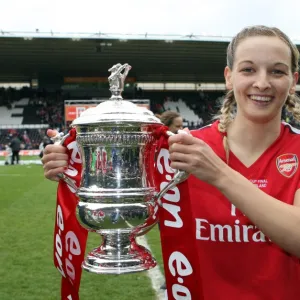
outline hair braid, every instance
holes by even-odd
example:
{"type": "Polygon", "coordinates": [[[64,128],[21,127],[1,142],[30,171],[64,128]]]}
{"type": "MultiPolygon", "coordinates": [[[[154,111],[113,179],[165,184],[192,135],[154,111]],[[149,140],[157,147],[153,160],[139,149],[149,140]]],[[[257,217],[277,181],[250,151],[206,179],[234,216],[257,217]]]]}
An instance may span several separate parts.
{"type": "Polygon", "coordinates": [[[220,111],[221,114],[218,117],[220,121],[219,126],[218,128],[220,132],[226,132],[228,126],[231,121],[232,121],[233,117],[235,101],[233,90],[229,90],[226,95],[221,108],[220,111]]]}
{"type": "MultiPolygon", "coordinates": [[[[228,91],[223,102],[222,106],[220,110],[221,114],[218,117],[220,121],[218,125],[218,130],[223,133],[226,133],[228,126],[232,120],[233,119],[235,100],[233,90],[229,90],[231,91],[228,91]]],[[[226,156],[226,161],[228,165],[229,159],[229,150],[230,150],[227,137],[227,134],[224,134],[223,141],[223,146],[225,150],[226,156]]]]}
{"type": "Polygon", "coordinates": [[[300,97],[296,94],[291,94],[293,95],[289,95],[286,101],[285,106],[286,110],[291,113],[293,117],[296,121],[296,122],[300,122],[300,97]]]}

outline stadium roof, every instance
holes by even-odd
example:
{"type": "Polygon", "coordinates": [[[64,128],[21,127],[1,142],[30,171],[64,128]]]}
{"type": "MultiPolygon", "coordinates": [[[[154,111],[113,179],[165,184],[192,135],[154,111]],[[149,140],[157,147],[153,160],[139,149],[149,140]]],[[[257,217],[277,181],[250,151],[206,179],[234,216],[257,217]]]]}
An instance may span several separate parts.
{"type": "Polygon", "coordinates": [[[60,77],[107,77],[109,68],[116,63],[128,63],[133,67],[129,76],[135,77],[138,82],[224,82],[223,72],[226,61],[226,50],[229,38],[217,38],[186,36],[180,38],[172,36],[163,37],[142,37],[122,36],[113,38],[108,36],[82,37],[78,34],[73,37],[57,36],[53,37],[37,35],[14,35],[8,36],[4,34],[0,37],[0,82],[27,81],[37,77],[49,78],[60,77]]]}
{"type": "Polygon", "coordinates": [[[27,81],[34,77],[39,76],[81,77],[102,76],[107,77],[109,67],[116,63],[128,63],[133,67],[130,73],[130,77],[135,77],[137,81],[148,82],[223,82],[223,71],[225,64],[225,55],[228,42],[188,41],[173,40],[105,39],[51,38],[24,38],[0,37],[0,81],[27,81]]]}

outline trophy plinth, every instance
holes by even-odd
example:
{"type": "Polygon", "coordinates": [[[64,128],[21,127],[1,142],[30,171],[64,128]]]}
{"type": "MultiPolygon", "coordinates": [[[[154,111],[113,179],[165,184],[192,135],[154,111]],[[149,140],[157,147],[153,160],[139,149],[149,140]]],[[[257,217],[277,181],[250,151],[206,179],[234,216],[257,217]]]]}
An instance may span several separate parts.
{"type": "Polygon", "coordinates": [[[148,250],[135,242],[135,238],[130,239],[130,234],[126,235],[123,231],[121,235],[114,232],[108,232],[106,233],[102,232],[101,235],[103,240],[102,245],[88,254],[82,266],[87,271],[99,274],[123,274],[144,271],[152,268],[156,266],[156,261],[148,250]],[[120,242],[120,237],[123,240],[120,242]]]}

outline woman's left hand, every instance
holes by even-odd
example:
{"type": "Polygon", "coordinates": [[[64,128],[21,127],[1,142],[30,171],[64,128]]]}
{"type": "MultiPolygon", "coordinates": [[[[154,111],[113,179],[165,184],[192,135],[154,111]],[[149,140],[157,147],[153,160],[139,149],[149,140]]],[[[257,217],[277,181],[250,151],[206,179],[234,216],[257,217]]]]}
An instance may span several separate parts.
{"type": "Polygon", "coordinates": [[[169,148],[171,164],[170,166],[175,169],[183,170],[190,174],[192,174],[201,180],[206,182],[217,187],[223,177],[227,172],[229,167],[227,165],[222,159],[218,157],[214,151],[203,141],[190,135],[184,134],[177,134],[169,138],[169,148]]]}

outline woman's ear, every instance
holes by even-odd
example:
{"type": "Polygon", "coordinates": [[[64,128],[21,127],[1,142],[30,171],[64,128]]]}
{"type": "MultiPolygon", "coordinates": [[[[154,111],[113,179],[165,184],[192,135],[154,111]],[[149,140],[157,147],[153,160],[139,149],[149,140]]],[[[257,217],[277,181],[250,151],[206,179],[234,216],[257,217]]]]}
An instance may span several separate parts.
{"type": "Polygon", "coordinates": [[[232,72],[231,70],[227,65],[224,70],[224,74],[226,85],[227,90],[231,90],[233,89],[232,80],[232,72]]]}
{"type": "Polygon", "coordinates": [[[294,73],[293,74],[293,83],[290,89],[289,94],[294,94],[296,91],[296,86],[299,78],[299,74],[300,73],[296,72],[294,73]]]}

